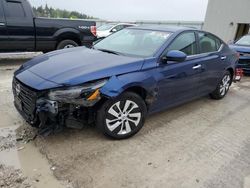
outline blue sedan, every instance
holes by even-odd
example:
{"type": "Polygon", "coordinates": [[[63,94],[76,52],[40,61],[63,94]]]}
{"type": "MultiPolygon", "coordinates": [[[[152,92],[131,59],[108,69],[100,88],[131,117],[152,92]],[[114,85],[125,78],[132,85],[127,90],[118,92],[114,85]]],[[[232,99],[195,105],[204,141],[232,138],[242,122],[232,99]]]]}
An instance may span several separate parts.
{"type": "Polygon", "coordinates": [[[13,90],[16,108],[26,121],[34,127],[38,127],[41,133],[50,133],[64,127],[81,128],[85,125],[95,123],[104,134],[115,139],[123,139],[135,135],[143,126],[147,114],[158,112],[169,108],[209,94],[214,99],[222,99],[227,94],[235,76],[235,67],[238,60],[236,52],[232,50],[220,39],[211,33],[187,28],[171,28],[151,26],[141,26],[128,28],[118,32],[95,44],[92,49],[81,47],[57,51],[39,56],[22,65],[14,74],[13,83],[13,90]]]}
{"type": "Polygon", "coordinates": [[[244,73],[250,75],[250,35],[245,35],[233,44],[230,45],[230,49],[231,48],[238,52],[240,57],[237,67],[243,69],[244,73]]]}

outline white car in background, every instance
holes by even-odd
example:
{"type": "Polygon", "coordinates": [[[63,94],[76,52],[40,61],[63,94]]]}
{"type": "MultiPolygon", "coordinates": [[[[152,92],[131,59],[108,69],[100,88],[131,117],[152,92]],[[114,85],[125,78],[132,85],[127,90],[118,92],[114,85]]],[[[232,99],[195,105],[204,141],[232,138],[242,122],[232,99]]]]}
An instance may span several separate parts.
{"type": "Polygon", "coordinates": [[[128,27],[135,26],[136,26],[135,24],[125,23],[118,23],[120,24],[114,23],[108,23],[110,24],[106,24],[98,27],[97,30],[97,38],[100,39],[104,38],[116,32],[128,27]]]}

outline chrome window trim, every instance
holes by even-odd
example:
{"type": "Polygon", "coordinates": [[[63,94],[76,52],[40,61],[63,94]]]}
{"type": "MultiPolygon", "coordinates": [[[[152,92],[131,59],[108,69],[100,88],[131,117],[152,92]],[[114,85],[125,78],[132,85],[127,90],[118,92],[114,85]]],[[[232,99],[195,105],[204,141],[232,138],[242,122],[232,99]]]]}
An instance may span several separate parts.
{"type": "Polygon", "coordinates": [[[204,56],[212,53],[221,52],[224,46],[224,44],[222,43],[219,49],[216,51],[209,52],[197,54],[193,55],[187,56],[187,60],[189,58],[194,58],[198,56],[203,56],[204,54],[204,56]]]}

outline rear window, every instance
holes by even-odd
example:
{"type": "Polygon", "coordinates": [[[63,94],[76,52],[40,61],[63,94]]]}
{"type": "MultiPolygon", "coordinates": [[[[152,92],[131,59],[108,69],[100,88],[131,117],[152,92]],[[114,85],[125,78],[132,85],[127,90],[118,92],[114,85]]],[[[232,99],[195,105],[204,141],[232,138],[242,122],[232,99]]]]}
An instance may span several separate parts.
{"type": "Polygon", "coordinates": [[[25,14],[22,4],[18,2],[7,1],[6,4],[6,8],[5,13],[6,11],[6,17],[13,18],[20,18],[25,17],[25,14]]]}

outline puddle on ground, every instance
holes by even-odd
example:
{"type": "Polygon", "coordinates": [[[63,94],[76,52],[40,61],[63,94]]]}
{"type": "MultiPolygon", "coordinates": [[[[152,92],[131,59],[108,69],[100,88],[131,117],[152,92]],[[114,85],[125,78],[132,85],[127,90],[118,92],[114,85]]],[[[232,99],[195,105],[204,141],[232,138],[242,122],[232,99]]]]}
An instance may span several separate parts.
{"type": "MultiPolygon", "coordinates": [[[[12,176],[17,175],[17,179],[21,172],[25,181],[20,181],[20,185],[24,185],[23,183],[28,184],[32,187],[40,188],[49,187],[59,188],[62,187],[66,187],[53,176],[53,172],[50,165],[47,160],[37,149],[32,142],[27,143],[25,142],[17,142],[16,131],[17,127],[13,126],[14,127],[0,128],[0,164],[1,166],[0,171],[3,171],[1,175],[3,175],[2,179],[6,182],[10,182],[11,184],[11,179],[8,180],[8,176],[12,176]],[[6,175],[3,173],[8,172],[6,175]]],[[[8,185],[2,185],[5,186],[10,186],[8,185]]]]}

